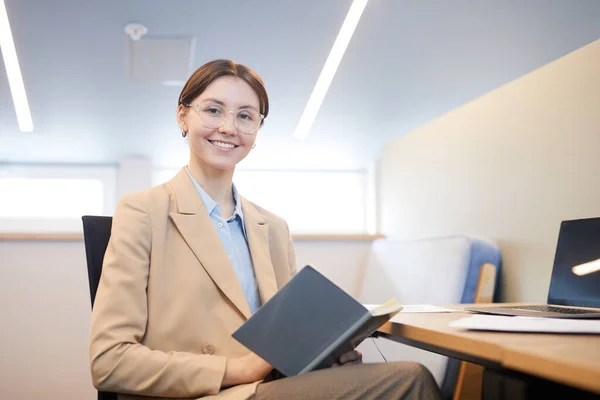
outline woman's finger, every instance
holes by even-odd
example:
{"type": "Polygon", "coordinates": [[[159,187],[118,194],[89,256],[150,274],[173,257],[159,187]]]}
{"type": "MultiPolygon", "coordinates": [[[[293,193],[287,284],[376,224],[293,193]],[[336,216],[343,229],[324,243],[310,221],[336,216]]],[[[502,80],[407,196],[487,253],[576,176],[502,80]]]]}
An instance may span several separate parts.
{"type": "Polygon", "coordinates": [[[362,359],[362,354],[359,352],[355,350],[344,353],[344,354],[341,355],[338,362],[343,365],[344,364],[354,361],[362,359]]]}

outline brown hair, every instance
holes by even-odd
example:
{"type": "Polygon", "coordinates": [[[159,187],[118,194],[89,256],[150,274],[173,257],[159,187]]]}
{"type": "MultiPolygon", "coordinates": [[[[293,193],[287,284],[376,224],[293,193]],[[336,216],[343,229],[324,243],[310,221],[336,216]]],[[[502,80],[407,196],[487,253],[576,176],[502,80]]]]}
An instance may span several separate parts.
{"type": "MultiPolygon", "coordinates": [[[[259,99],[259,111],[264,117],[261,123],[261,127],[269,112],[269,101],[265,86],[259,75],[249,68],[244,65],[236,63],[230,60],[219,59],[208,62],[196,70],[190,77],[185,84],[179,96],[178,105],[188,106],[193,100],[206,90],[209,85],[218,78],[225,76],[233,76],[241,79],[250,85],[257,95],[259,99]]],[[[186,133],[182,133],[184,137],[186,133]]]]}

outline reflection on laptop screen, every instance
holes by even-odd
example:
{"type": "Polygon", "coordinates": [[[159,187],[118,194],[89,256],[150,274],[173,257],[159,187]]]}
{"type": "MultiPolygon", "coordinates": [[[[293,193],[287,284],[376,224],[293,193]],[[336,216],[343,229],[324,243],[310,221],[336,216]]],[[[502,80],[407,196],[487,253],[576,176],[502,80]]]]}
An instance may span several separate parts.
{"type": "Polygon", "coordinates": [[[548,297],[548,303],[564,305],[600,308],[600,218],[591,218],[578,220],[564,221],[561,224],[548,297]]]}

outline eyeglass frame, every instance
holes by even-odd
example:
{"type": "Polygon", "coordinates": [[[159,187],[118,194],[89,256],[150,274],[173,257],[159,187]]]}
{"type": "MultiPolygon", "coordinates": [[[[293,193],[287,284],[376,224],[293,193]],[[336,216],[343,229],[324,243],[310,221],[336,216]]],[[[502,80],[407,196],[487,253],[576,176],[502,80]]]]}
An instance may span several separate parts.
{"type": "MultiPolygon", "coordinates": [[[[260,120],[255,130],[251,132],[245,132],[240,129],[237,123],[236,112],[229,109],[223,105],[218,104],[226,110],[224,121],[219,125],[212,128],[220,128],[223,124],[227,122],[228,116],[230,113],[234,113],[234,125],[239,132],[249,135],[256,134],[261,127],[264,122],[265,117],[262,113],[258,113],[260,120]]],[[[186,103],[181,103],[181,105],[188,108],[192,108],[192,107],[196,108],[198,114],[202,120],[202,121],[206,123],[202,117],[199,108],[203,104],[194,103],[196,104],[186,103]]],[[[210,126],[206,126],[210,128],[210,126]]]]}

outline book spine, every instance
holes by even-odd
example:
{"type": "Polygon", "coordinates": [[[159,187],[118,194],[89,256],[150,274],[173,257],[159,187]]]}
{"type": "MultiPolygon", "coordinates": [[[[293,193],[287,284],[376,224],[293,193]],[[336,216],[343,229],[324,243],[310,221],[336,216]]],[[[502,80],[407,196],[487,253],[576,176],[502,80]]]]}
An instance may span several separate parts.
{"type": "Polygon", "coordinates": [[[316,367],[330,354],[346,341],[366,322],[371,318],[371,314],[368,312],[357,321],[348,329],[341,335],[335,340],[331,343],[316,357],[306,366],[297,374],[299,375],[308,372],[312,371],[316,367]]]}

